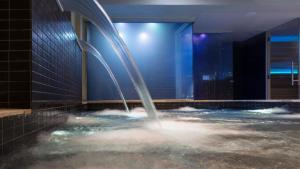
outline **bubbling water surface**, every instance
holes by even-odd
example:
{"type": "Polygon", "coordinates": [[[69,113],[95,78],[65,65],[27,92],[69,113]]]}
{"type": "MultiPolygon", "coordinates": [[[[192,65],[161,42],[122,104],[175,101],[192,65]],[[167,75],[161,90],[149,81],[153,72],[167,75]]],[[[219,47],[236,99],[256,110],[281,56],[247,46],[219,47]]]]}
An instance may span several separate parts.
{"type": "Polygon", "coordinates": [[[186,108],[175,110],[158,112],[161,121],[161,125],[147,119],[147,114],[143,108],[137,108],[128,112],[117,110],[108,110],[70,115],[66,124],[54,131],[40,134],[36,145],[21,151],[10,158],[14,163],[7,161],[5,168],[17,168],[21,166],[26,169],[72,168],[77,169],[146,169],[150,168],[159,169],[164,168],[168,169],[203,168],[215,169],[224,168],[264,168],[268,169],[279,168],[297,168],[300,164],[300,119],[295,118],[300,114],[278,114],[277,108],[267,114],[258,110],[217,110],[186,108]]]}

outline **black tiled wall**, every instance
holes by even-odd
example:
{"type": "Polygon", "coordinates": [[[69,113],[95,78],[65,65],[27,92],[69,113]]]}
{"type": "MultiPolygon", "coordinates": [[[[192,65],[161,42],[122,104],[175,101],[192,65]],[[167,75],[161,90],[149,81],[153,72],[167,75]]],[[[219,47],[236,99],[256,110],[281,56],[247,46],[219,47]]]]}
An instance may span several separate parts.
{"type": "MultiPolygon", "coordinates": [[[[78,107],[74,106],[64,106],[66,107],[53,108],[45,109],[37,111],[30,115],[22,115],[0,118],[0,162],[1,160],[1,156],[9,153],[13,151],[17,150],[23,146],[35,143],[35,136],[39,131],[49,129],[52,127],[59,125],[65,122],[66,119],[65,112],[69,111],[73,111],[78,107]]],[[[1,169],[1,162],[0,167],[1,169]]]]}
{"type": "Polygon", "coordinates": [[[0,0],[0,108],[30,108],[30,97],[31,95],[30,88],[31,71],[30,73],[31,61],[31,0],[0,0]]]}
{"type": "Polygon", "coordinates": [[[81,103],[81,51],[76,40],[76,36],[74,31],[70,22],[70,13],[62,13],[57,5],[55,0],[33,0],[32,41],[32,103],[33,108],[39,108],[48,107],[54,105],[60,105],[61,103],[68,104],[74,104],[81,103]]]}
{"type": "Polygon", "coordinates": [[[0,31],[3,35],[0,41],[0,84],[1,108],[7,107],[16,108],[32,108],[32,115],[22,115],[4,118],[0,118],[0,156],[15,150],[23,143],[32,143],[37,132],[62,123],[66,120],[65,112],[77,110],[81,105],[81,51],[75,38],[75,34],[72,28],[70,20],[70,14],[61,12],[58,7],[55,0],[0,0],[0,31]],[[14,6],[15,10],[11,10],[10,6],[14,6]]]}

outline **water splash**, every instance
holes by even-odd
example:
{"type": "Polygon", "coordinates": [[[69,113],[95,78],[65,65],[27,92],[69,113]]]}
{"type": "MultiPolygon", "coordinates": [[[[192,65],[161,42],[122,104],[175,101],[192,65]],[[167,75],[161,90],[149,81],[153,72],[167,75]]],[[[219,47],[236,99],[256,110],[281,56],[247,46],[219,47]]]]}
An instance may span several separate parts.
{"type": "Polygon", "coordinates": [[[110,44],[117,55],[128,74],[131,80],[132,81],[137,92],[142,101],[143,105],[147,111],[148,116],[153,119],[158,119],[157,115],[157,111],[144,81],[140,72],[128,48],[120,36],[117,30],[113,24],[110,18],[107,14],[103,8],[98,2],[97,0],[57,0],[57,2],[60,7],[62,11],[73,11],[79,13],[87,18],[97,27],[100,32],[106,39],[110,44]]]}
{"type": "Polygon", "coordinates": [[[97,49],[90,44],[84,41],[80,41],[80,45],[83,49],[85,51],[95,56],[101,63],[107,71],[112,80],[114,84],[117,89],[120,96],[123,101],[126,111],[129,112],[129,109],[124,96],[120,87],[117,80],[116,79],[111,69],[97,49]]]}

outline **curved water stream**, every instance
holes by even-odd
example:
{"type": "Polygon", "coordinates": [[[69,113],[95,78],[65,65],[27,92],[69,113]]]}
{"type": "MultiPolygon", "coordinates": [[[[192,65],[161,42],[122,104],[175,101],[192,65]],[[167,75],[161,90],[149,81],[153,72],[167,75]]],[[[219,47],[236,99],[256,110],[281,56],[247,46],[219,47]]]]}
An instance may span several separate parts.
{"type": "Polygon", "coordinates": [[[133,83],[136,90],[146,110],[149,117],[153,119],[158,119],[157,115],[157,111],[148,90],[140,72],[128,48],[120,36],[117,30],[113,24],[110,18],[107,14],[103,8],[98,2],[97,0],[57,0],[57,4],[58,3],[62,11],[71,11],[79,13],[87,18],[97,27],[100,32],[106,39],[110,44],[114,50],[124,67],[133,83]]]}
{"type": "Polygon", "coordinates": [[[95,56],[101,63],[107,71],[113,82],[118,91],[119,94],[124,104],[124,106],[127,112],[129,112],[129,109],[124,96],[118,82],[115,77],[111,69],[97,49],[90,44],[84,41],[79,41],[80,44],[84,51],[85,51],[95,56]]]}

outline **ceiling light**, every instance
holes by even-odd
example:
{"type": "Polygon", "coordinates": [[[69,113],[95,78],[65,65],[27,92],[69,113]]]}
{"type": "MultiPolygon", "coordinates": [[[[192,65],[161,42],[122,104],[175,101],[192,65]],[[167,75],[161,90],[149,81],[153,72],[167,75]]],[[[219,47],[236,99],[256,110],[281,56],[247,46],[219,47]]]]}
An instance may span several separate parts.
{"type": "Polygon", "coordinates": [[[143,32],[141,34],[140,32],[139,39],[142,41],[147,41],[149,39],[149,35],[147,33],[143,32]]]}

